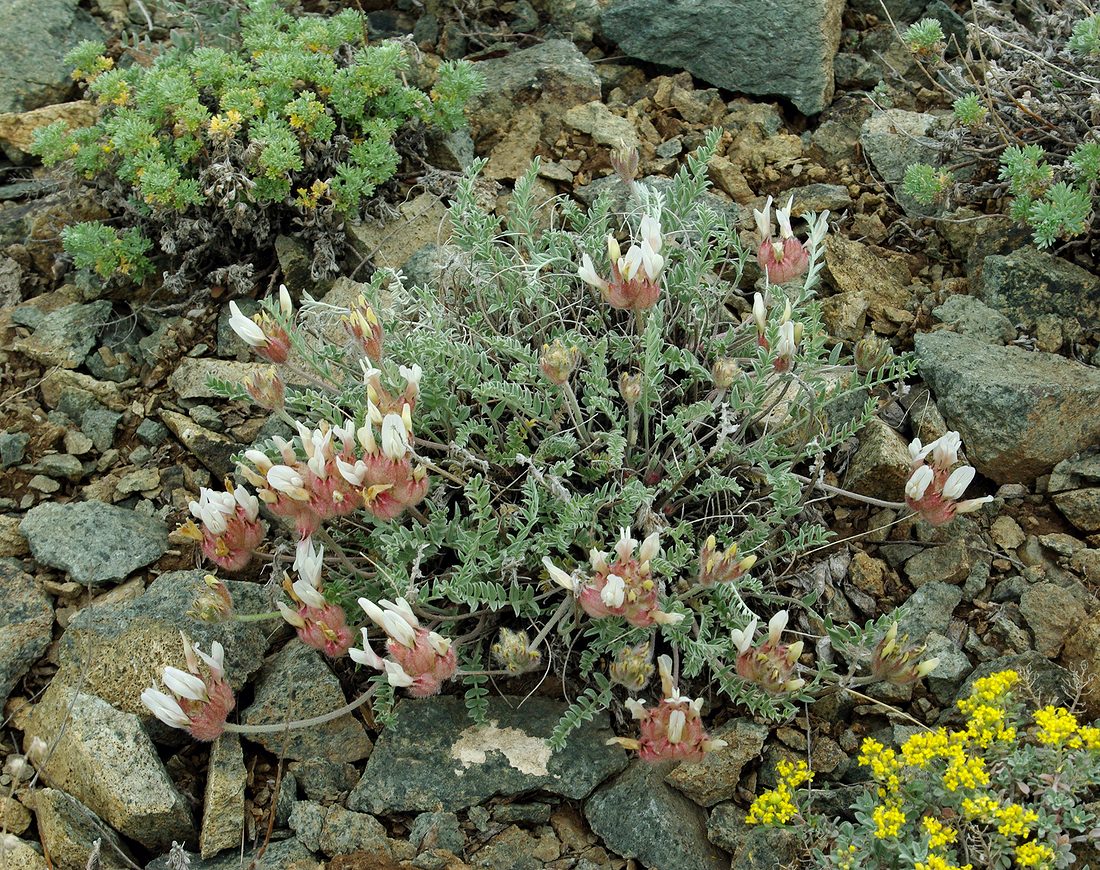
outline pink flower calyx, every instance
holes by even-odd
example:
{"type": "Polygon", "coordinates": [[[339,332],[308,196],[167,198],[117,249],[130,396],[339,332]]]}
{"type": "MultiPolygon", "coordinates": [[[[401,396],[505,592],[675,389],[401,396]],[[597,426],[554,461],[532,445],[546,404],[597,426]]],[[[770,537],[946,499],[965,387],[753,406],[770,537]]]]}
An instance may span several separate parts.
{"type": "Polygon", "coordinates": [[[291,583],[289,575],[284,575],[283,585],[294,606],[278,601],[277,606],[285,621],[296,629],[299,639],[305,644],[333,658],[343,655],[354,642],[354,634],[347,624],[346,615],[342,607],[327,600],[323,592],[321,573],[323,568],[324,546],[314,549],[310,537],[298,542],[293,568],[299,578],[291,583]]]}
{"type": "Polygon", "coordinates": [[[584,253],[577,274],[581,280],[599,290],[613,308],[627,310],[642,310],[650,308],[656,303],[660,293],[660,278],[666,262],[660,252],[663,246],[663,233],[659,218],[648,214],[642,217],[639,228],[640,242],[633,242],[624,255],[615,237],[611,236],[607,238],[608,255],[611,266],[611,278],[607,281],[597,273],[590,256],[584,253]]]}
{"type": "Polygon", "coordinates": [[[579,581],[555,565],[548,557],[544,557],[543,564],[551,579],[575,595],[586,613],[594,618],[620,616],[633,625],[646,628],[655,624],[676,624],[684,618],[684,614],[665,612],[659,609],[658,588],[652,572],[652,561],[660,552],[659,534],[655,532],[646,537],[641,546],[631,535],[629,528],[623,528],[613,555],[593,549],[590,554],[591,576],[586,580],[579,581]]]}
{"type": "Polygon", "coordinates": [[[250,562],[253,550],[263,541],[265,529],[259,518],[259,501],[245,486],[235,486],[227,478],[224,492],[200,487],[199,500],[189,502],[189,510],[193,518],[201,521],[201,528],[191,519],[179,527],[178,533],[200,543],[203,554],[220,567],[230,571],[240,571],[250,562]]]}
{"type": "Polygon", "coordinates": [[[727,745],[723,740],[709,738],[704,728],[700,715],[704,699],[689,699],[680,694],[671,673],[672,661],[666,654],[658,658],[658,668],[661,678],[663,698],[655,708],[647,708],[644,701],[631,698],[625,702],[633,717],[641,722],[639,739],[616,737],[609,740],[608,744],[618,744],[629,750],[638,752],[641,759],[653,763],[663,761],[699,761],[709,752],[727,745]]]}
{"type": "Polygon", "coordinates": [[[758,245],[757,256],[759,264],[770,284],[783,284],[805,274],[809,264],[809,253],[805,245],[794,237],[790,222],[793,199],[793,194],[785,207],[776,209],[776,220],[779,226],[779,237],[775,236],[771,217],[772,197],[768,196],[763,211],[753,210],[758,233],[758,245]]]}
{"type": "Polygon", "coordinates": [[[417,363],[410,366],[401,365],[398,369],[399,374],[405,381],[405,386],[401,393],[397,394],[392,393],[383,386],[381,379],[381,370],[373,366],[368,359],[360,362],[369,405],[375,406],[378,414],[394,413],[401,415],[406,407],[412,412],[419,397],[423,370],[417,363]]]}
{"type": "MultiPolygon", "coordinates": [[[[779,323],[775,352],[774,369],[779,372],[789,371],[792,367],[803,335],[803,327],[801,323],[792,321],[792,304],[787,298],[779,323]]],[[[755,293],[752,314],[757,333],[757,345],[769,350],[771,346],[767,334],[767,319],[768,303],[760,293],[755,293]]]]}
{"type": "Polygon", "coordinates": [[[234,300],[229,303],[231,314],[229,324],[233,331],[260,356],[270,362],[278,364],[285,362],[289,356],[290,340],[286,327],[293,316],[293,307],[289,293],[284,285],[280,285],[279,296],[279,306],[283,323],[266,311],[262,311],[250,318],[241,311],[234,300]]]}
{"type": "Polygon", "coordinates": [[[789,618],[788,610],[780,610],[769,621],[767,638],[761,643],[755,646],[755,637],[758,621],[755,615],[744,629],[731,631],[731,639],[738,654],[736,667],[739,676],[773,694],[799,691],[805,684],[805,680],[793,676],[805,644],[801,640],[788,645],[781,643],[781,636],[789,618]]]}
{"type": "Polygon", "coordinates": [[[951,431],[925,446],[917,437],[910,444],[911,472],[905,488],[905,502],[933,526],[944,525],[958,514],[972,512],[992,500],[992,496],[959,500],[977,473],[973,467],[959,463],[958,452],[961,446],[959,433],[951,431]]]}
{"type": "Polygon", "coordinates": [[[163,669],[162,680],[168,692],[160,690],[155,684],[141,693],[141,701],[155,717],[169,726],[189,731],[197,740],[210,741],[216,739],[224,730],[226,719],[236,704],[233,693],[224,675],[224,649],[216,640],[211,645],[210,654],[205,654],[195,646],[181,633],[187,671],[170,666],[163,669]]]}
{"type": "Polygon", "coordinates": [[[407,688],[412,697],[426,697],[438,693],[444,682],[454,676],[457,669],[457,657],[452,641],[422,626],[406,599],[398,597],[394,603],[384,599],[376,603],[364,598],[358,600],[366,615],[386,634],[388,658],[380,657],[370,645],[367,628],[362,629],[363,649],[353,648],[349,654],[357,663],[385,672],[390,686],[407,688]]]}

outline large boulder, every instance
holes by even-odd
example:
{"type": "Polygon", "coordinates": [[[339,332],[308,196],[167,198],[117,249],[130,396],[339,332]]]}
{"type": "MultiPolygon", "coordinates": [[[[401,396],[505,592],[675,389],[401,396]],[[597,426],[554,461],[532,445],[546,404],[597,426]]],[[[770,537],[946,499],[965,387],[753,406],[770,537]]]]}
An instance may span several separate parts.
{"type": "Polygon", "coordinates": [[[1100,415],[1095,411],[1100,401],[1100,370],[1056,355],[990,345],[967,337],[943,331],[916,336],[915,343],[921,374],[935,393],[937,406],[950,426],[961,434],[968,460],[983,474],[1000,484],[1029,481],[1052,470],[1058,462],[1100,441],[1100,415]]]}
{"type": "Polygon", "coordinates": [[[833,62],[839,43],[844,0],[642,0],[617,0],[602,13],[604,34],[631,57],[686,70],[712,85],[753,95],[774,95],[788,98],[804,114],[816,114],[830,104],[834,89],[833,62]]]}

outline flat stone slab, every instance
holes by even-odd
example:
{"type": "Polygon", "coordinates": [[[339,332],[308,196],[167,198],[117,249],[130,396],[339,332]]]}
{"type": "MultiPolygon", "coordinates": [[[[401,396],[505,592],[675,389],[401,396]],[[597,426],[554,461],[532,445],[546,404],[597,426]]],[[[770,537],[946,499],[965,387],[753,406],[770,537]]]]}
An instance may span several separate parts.
{"type": "Polygon", "coordinates": [[[45,652],[51,642],[54,614],[50,599],[38,587],[33,577],[23,571],[19,560],[0,558],[0,595],[4,603],[0,616],[0,698],[6,699],[16,684],[45,652]]]}
{"type": "Polygon", "coordinates": [[[620,747],[604,745],[613,734],[604,713],[571,734],[567,747],[559,752],[552,752],[547,741],[567,705],[546,698],[490,698],[486,724],[477,726],[469,717],[462,698],[438,697],[422,700],[408,699],[398,704],[396,721],[381,732],[362,778],[349,796],[346,806],[359,812],[418,812],[442,809],[453,811],[476,805],[496,795],[514,795],[542,791],[573,799],[585,798],[600,783],[626,766],[626,754],[620,747]]]}
{"type": "Polygon", "coordinates": [[[64,570],[78,583],[96,586],[126,578],[130,573],[159,559],[167,549],[169,531],[161,520],[140,515],[130,510],[96,501],[87,501],[65,504],[50,502],[40,504],[27,513],[20,525],[20,531],[27,539],[34,557],[39,563],[64,570]]]}

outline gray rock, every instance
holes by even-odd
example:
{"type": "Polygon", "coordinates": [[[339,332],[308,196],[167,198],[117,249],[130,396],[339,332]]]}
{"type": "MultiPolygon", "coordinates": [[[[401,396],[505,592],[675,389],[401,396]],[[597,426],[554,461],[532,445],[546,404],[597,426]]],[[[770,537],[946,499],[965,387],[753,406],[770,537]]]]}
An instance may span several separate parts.
{"type": "Polygon", "coordinates": [[[1025,589],[1020,598],[1020,612],[1032,632],[1036,651],[1050,659],[1058,657],[1066,638],[1088,619],[1090,610],[1095,612],[1096,601],[1092,600],[1089,608],[1091,595],[1079,585],[1067,588],[1047,582],[1033,584],[1025,589]]]}
{"type": "Polygon", "coordinates": [[[860,434],[858,448],[849,465],[844,484],[846,488],[875,498],[896,500],[903,497],[905,486],[910,474],[911,461],[906,441],[892,428],[877,418],[873,418],[860,434]]]}
{"type": "Polygon", "coordinates": [[[707,832],[711,841],[732,854],[731,870],[772,870],[779,867],[796,866],[800,850],[800,840],[797,830],[748,825],[744,822],[746,811],[735,803],[725,803],[713,808],[707,823],[707,832]]]}
{"type": "Polygon", "coordinates": [[[985,257],[976,292],[984,301],[1016,322],[1032,327],[1040,316],[1050,313],[1064,319],[1075,318],[1087,329],[1100,329],[1100,277],[1062,258],[1040,251],[1032,246],[1025,246],[1006,254],[985,257]]]}
{"type": "Polygon", "coordinates": [[[343,799],[354,788],[360,777],[359,771],[353,764],[319,758],[312,758],[301,761],[293,761],[288,766],[289,772],[293,774],[298,785],[308,800],[330,803],[343,799]]]}
{"type": "Polygon", "coordinates": [[[900,635],[908,635],[915,642],[923,642],[933,631],[945,634],[951,619],[951,615],[962,599],[962,591],[957,587],[946,583],[933,581],[921,586],[905,601],[905,613],[898,621],[900,635]]]}
{"type": "Polygon", "coordinates": [[[712,85],[754,95],[777,95],[789,98],[803,114],[817,114],[831,102],[834,86],[833,63],[840,37],[840,20],[844,4],[838,0],[815,0],[809,4],[785,0],[678,0],[674,3],[657,0],[619,0],[606,8],[602,16],[603,32],[629,56],[686,70],[712,85]]]}
{"type": "Polygon", "coordinates": [[[208,379],[214,378],[238,385],[253,374],[259,374],[270,369],[270,364],[253,362],[243,363],[227,360],[185,357],[168,379],[169,386],[176,392],[180,399],[197,399],[217,397],[219,393],[207,385],[208,379]]]}
{"type": "Polygon", "coordinates": [[[82,364],[90,351],[95,346],[96,340],[111,314],[112,304],[105,299],[87,304],[71,304],[51,312],[29,338],[18,340],[13,345],[15,349],[45,365],[75,368],[82,364]]]}
{"type": "Polygon", "coordinates": [[[1060,512],[1077,528],[1086,532],[1100,531],[1100,488],[1093,487],[1055,494],[1053,499],[1060,512]]]}
{"type": "Polygon", "coordinates": [[[636,759],[619,777],[597,790],[585,804],[584,813],[594,832],[600,836],[608,847],[623,857],[639,859],[644,865],[669,870],[727,870],[730,861],[708,840],[705,811],[664,782],[661,768],[636,759]]]}
{"type": "MultiPolygon", "coordinates": [[[[101,697],[122,711],[134,713],[148,723],[154,720],[139,699],[140,690],[159,678],[165,666],[181,667],[183,655],[180,633],[183,629],[191,641],[207,652],[215,639],[224,646],[226,676],[235,691],[243,687],[249,675],[258,668],[269,643],[264,623],[231,620],[219,623],[199,621],[187,615],[203,583],[204,570],[163,573],[139,598],[82,609],[71,621],[61,641],[58,655],[59,669],[54,682],[65,682],[101,697]]],[[[264,613],[273,609],[268,595],[260,584],[226,580],[237,614],[264,613]]]]}
{"type": "Polygon", "coordinates": [[[212,745],[208,764],[201,830],[199,840],[201,856],[205,858],[211,857],[221,851],[239,846],[244,834],[246,772],[241,744],[238,736],[231,733],[224,733],[212,745]]]}
{"type": "Polygon", "coordinates": [[[1031,481],[1073,454],[1100,441],[1100,415],[1095,413],[1100,400],[1100,370],[1046,353],[1029,353],[1014,347],[994,347],[953,333],[917,334],[915,344],[921,373],[935,393],[937,406],[950,426],[961,434],[970,464],[998,483],[1031,481]]]}
{"type": "Polygon", "coordinates": [[[734,797],[744,765],[760,755],[769,732],[768,726],[758,724],[749,719],[735,719],[715,731],[712,736],[725,740],[728,746],[708,753],[701,762],[679,764],[665,777],[665,781],[678,789],[700,806],[709,807],[734,797]]]}
{"type": "Polygon", "coordinates": [[[7,468],[21,463],[27,446],[30,440],[30,434],[23,432],[5,432],[0,434],[0,467],[7,468]]]}
{"type": "Polygon", "coordinates": [[[5,558],[0,560],[0,598],[5,603],[0,617],[0,703],[8,696],[19,681],[45,652],[51,642],[54,617],[51,601],[38,587],[33,577],[23,571],[19,560],[5,558]]]}
{"type": "Polygon", "coordinates": [[[0,57],[5,58],[0,73],[0,112],[19,112],[62,101],[72,88],[71,68],[64,60],[65,55],[82,40],[103,38],[104,34],[87,11],[79,8],[77,0],[5,0],[2,8],[3,26],[0,30],[0,57]]]}
{"type": "Polygon", "coordinates": [[[987,305],[976,297],[960,295],[952,295],[941,305],[932,310],[932,315],[941,321],[954,327],[954,331],[959,334],[991,344],[1003,345],[1014,340],[1017,334],[1012,322],[1003,314],[987,305]]]}
{"type": "Polygon", "coordinates": [[[570,40],[552,40],[502,57],[476,63],[476,67],[486,82],[486,89],[471,101],[467,110],[475,136],[502,125],[507,128],[507,119],[513,118],[519,106],[534,105],[540,114],[559,116],[572,107],[601,99],[601,83],[593,65],[570,40]]]}
{"type": "Polygon", "coordinates": [[[972,669],[969,659],[953,640],[937,632],[931,632],[925,641],[926,649],[922,658],[926,660],[935,657],[939,659],[936,669],[925,679],[930,692],[942,706],[947,706],[955,696],[960,685],[972,669]]]}
{"type": "Polygon", "coordinates": [[[165,409],[159,412],[159,416],[171,432],[197,459],[219,479],[232,473],[234,466],[232,457],[242,449],[241,445],[231,439],[199,425],[185,415],[165,409]]]}
{"type": "Polygon", "coordinates": [[[387,839],[385,828],[371,815],[349,811],[338,805],[326,807],[316,803],[303,801],[296,804],[290,816],[290,827],[307,848],[320,851],[329,856],[364,853],[363,860],[371,860],[384,865],[393,858],[387,839]]]}
{"type": "Polygon", "coordinates": [[[168,436],[168,429],[162,424],[157,421],[147,417],[137,428],[135,433],[138,439],[144,444],[149,447],[156,447],[164,443],[168,436]]]}
{"type": "Polygon", "coordinates": [[[54,870],[46,862],[41,852],[41,845],[36,842],[32,843],[18,838],[13,835],[5,839],[3,857],[5,861],[5,870],[54,870]]]}
{"type": "Polygon", "coordinates": [[[967,579],[973,564],[973,557],[968,547],[960,541],[952,541],[944,544],[925,548],[905,562],[905,572],[908,580],[916,588],[931,582],[940,582],[958,584],[967,579]]]}
{"type": "Polygon", "coordinates": [[[1047,492],[1055,493],[1078,488],[1100,485],[1100,453],[1095,452],[1065,460],[1057,465],[1052,472],[1047,487],[1047,492]]]}
{"type": "Polygon", "coordinates": [[[197,404],[188,409],[188,416],[201,426],[218,433],[224,433],[226,425],[223,413],[219,411],[211,405],[203,404],[197,404]]]}
{"type": "Polygon", "coordinates": [[[865,153],[882,179],[893,191],[904,211],[911,216],[927,216],[939,213],[943,207],[921,205],[901,190],[906,169],[914,163],[924,163],[936,166],[941,162],[941,146],[929,135],[939,120],[933,115],[896,109],[887,109],[874,113],[863,125],[859,139],[865,153]]]}
{"type": "Polygon", "coordinates": [[[427,812],[419,814],[413,821],[409,833],[409,840],[420,852],[435,849],[445,849],[456,855],[461,855],[465,845],[465,838],[456,815],[450,812],[427,812]]]}
{"type": "Polygon", "coordinates": [[[80,868],[94,866],[107,870],[127,870],[134,856],[122,843],[116,834],[89,808],[72,796],[53,788],[44,788],[35,795],[35,810],[39,834],[55,866],[80,868]],[[99,840],[99,859],[97,864],[91,866],[88,861],[95,849],[99,840]]]}
{"type": "Polygon", "coordinates": [[[20,523],[20,530],[28,540],[34,557],[39,563],[67,571],[72,579],[80,584],[99,585],[112,581],[125,579],[132,572],[159,559],[167,548],[167,530],[163,522],[154,517],[141,516],[132,511],[100,502],[89,501],[68,504],[44,503],[32,509],[20,523]]]}
{"type": "MultiPolygon", "coordinates": [[[[321,298],[332,286],[332,280],[315,280],[311,272],[314,260],[312,249],[302,239],[295,236],[279,235],[275,242],[275,250],[284,281],[294,299],[299,299],[302,293],[307,293],[316,298],[321,298]]],[[[249,311],[248,316],[255,312],[249,311]]]]}
{"type": "Polygon", "coordinates": [[[382,732],[362,778],[346,802],[350,809],[369,812],[397,811],[456,810],[478,804],[495,795],[517,795],[541,790],[577,800],[588,795],[600,782],[625,767],[626,757],[622,749],[604,744],[613,735],[604,714],[571,734],[568,747],[552,754],[546,741],[567,707],[546,698],[490,698],[486,725],[477,725],[470,720],[461,697],[437,697],[421,700],[405,699],[397,707],[397,719],[382,732]]]}
{"type": "Polygon", "coordinates": [[[85,410],[80,420],[81,431],[91,439],[94,447],[101,453],[105,452],[113,445],[118,424],[122,418],[122,414],[99,407],[93,407],[85,410]]]}
{"type": "Polygon", "coordinates": [[[940,22],[946,39],[946,53],[947,57],[957,56],[960,50],[967,46],[966,21],[946,3],[941,0],[932,0],[925,9],[922,18],[931,18],[940,22]]]}
{"type": "MultiPolygon", "coordinates": [[[[339,682],[320,653],[298,642],[290,642],[265,664],[256,681],[253,701],[242,715],[242,721],[247,725],[268,724],[313,717],[335,710],[347,703],[339,682]]],[[[371,754],[372,744],[361,723],[351,713],[323,725],[284,733],[248,735],[248,739],[262,745],[270,751],[292,760],[316,758],[344,762],[358,761],[371,754]]]]}
{"type": "Polygon", "coordinates": [[[68,480],[74,482],[80,480],[84,473],[84,465],[78,457],[68,454],[48,454],[40,459],[31,469],[52,478],[68,480]]]}
{"type": "Polygon", "coordinates": [[[195,834],[186,799],[175,788],[138,716],[121,712],[94,695],[82,693],[55,681],[26,717],[24,732],[24,750],[36,736],[51,744],[51,751],[41,769],[47,781],[78,799],[120,833],[151,849],[168,847],[174,840],[184,841],[195,834]]]}

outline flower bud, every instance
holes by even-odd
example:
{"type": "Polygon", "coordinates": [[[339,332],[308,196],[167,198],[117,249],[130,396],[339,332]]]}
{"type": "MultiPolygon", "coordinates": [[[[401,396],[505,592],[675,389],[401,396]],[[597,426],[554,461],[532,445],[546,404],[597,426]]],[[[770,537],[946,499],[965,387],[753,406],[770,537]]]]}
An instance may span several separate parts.
{"type": "Polygon", "coordinates": [[[201,621],[210,622],[221,622],[230,619],[233,614],[233,601],[230,593],[224,582],[212,574],[207,574],[203,579],[203,586],[199,593],[194,600],[188,615],[201,621]]]}
{"type": "Polygon", "coordinates": [[[612,168],[624,183],[629,186],[635,180],[639,164],[639,153],[636,147],[628,146],[625,140],[620,140],[620,146],[612,151],[610,157],[610,163],[612,168]]]}
{"type": "Polygon", "coordinates": [[[360,295],[352,305],[349,314],[343,317],[344,326],[349,335],[358,343],[367,357],[371,360],[377,362],[382,356],[383,331],[381,323],[365,296],[360,295]]]}
{"type": "Polygon", "coordinates": [[[544,375],[553,383],[560,386],[566,383],[577,366],[580,354],[576,347],[567,347],[561,339],[557,338],[552,343],[543,345],[540,357],[540,367],[544,375]]]}
{"type": "Polygon", "coordinates": [[[889,343],[875,335],[868,335],[858,341],[855,345],[853,354],[856,367],[861,372],[869,372],[883,367],[893,359],[894,355],[889,343]]]}
{"type": "Polygon", "coordinates": [[[501,628],[497,642],[491,646],[491,653],[501,668],[511,674],[518,675],[529,671],[539,666],[541,659],[541,654],[539,650],[530,648],[526,632],[514,632],[506,628],[501,628]]]}
{"type": "Polygon", "coordinates": [[[641,374],[631,374],[625,373],[620,376],[619,383],[619,390],[623,399],[629,406],[633,406],[641,399],[642,393],[642,378],[641,374]]]}
{"type": "Polygon", "coordinates": [[[923,662],[918,661],[925,650],[925,645],[910,644],[908,634],[898,638],[898,626],[895,621],[873,650],[870,669],[871,675],[877,679],[901,686],[914,683],[933,671],[938,663],[938,659],[933,659],[923,662]]]}
{"type": "Polygon", "coordinates": [[[241,383],[256,405],[267,410],[278,410],[283,408],[285,400],[285,385],[275,368],[271,367],[265,371],[252,373],[241,383]]]}
{"type": "Polygon", "coordinates": [[[719,583],[732,582],[751,569],[758,559],[755,555],[739,557],[737,544],[733,544],[723,552],[718,550],[715,535],[710,535],[700,550],[699,559],[699,583],[704,586],[711,586],[719,583]]]}
{"type": "Polygon", "coordinates": [[[725,357],[717,359],[713,366],[712,371],[715,387],[720,390],[728,390],[739,377],[742,373],[742,369],[736,361],[725,357]]]}
{"type": "Polygon", "coordinates": [[[609,675],[612,681],[623,686],[632,692],[638,692],[646,686],[655,671],[651,660],[652,650],[648,640],[636,646],[625,646],[617,650],[609,667],[609,675]]]}

